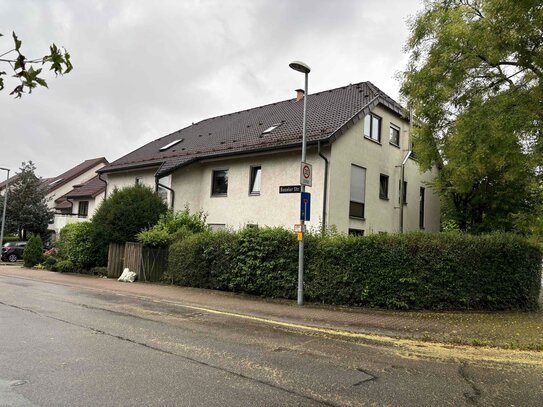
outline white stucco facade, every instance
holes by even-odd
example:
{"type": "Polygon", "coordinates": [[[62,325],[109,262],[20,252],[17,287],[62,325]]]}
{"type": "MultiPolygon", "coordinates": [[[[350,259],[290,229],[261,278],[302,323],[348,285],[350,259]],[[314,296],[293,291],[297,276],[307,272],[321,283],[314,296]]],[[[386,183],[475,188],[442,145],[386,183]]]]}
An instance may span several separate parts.
{"type": "MultiPolygon", "coordinates": [[[[309,229],[319,229],[324,219],[327,226],[333,225],[341,233],[356,231],[366,234],[382,232],[398,232],[400,228],[399,188],[401,164],[409,148],[409,128],[408,121],[384,107],[378,106],[371,111],[381,118],[381,141],[377,142],[364,136],[364,119],[357,122],[331,144],[322,145],[321,153],[329,160],[326,205],[324,201],[325,160],[318,154],[316,145],[308,147],[307,160],[313,166],[313,186],[306,189],[311,195],[311,219],[307,224],[309,229]],[[351,165],[366,169],[364,216],[356,218],[349,215],[351,188],[351,165]],[[399,146],[389,144],[389,129],[391,124],[400,129],[399,146]],[[388,193],[386,198],[380,196],[380,175],[388,177],[388,193]]],[[[299,185],[301,151],[297,149],[237,156],[228,158],[202,160],[180,168],[172,173],[168,183],[174,191],[174,210],[182,210],[187,204],[193,212],[201,210],[207,214],[207,222],[217,227],[240,228],[247,225],[280,226],[292,229],[294,224],[299,223],[300,205],[300,195],[296,193],[285,194],[279,193],[279,186],[299,185]],[[228,170],[228,186],[226,195],[216,196],[212,194],[213,170],[228,170]],[[251,167],[261,167],[261,188],[258,194],[250,194],[251,167]]],[[[437,172],[420,173],[416,160],[408,159],[404,168],[407,185],[403,227],[405,231],[422,229],[430,231],[440,231],[440,207],[439,198],[427,185],[437,172]],[[424,200],[423,223],[420,219],[421,209],[420,204],[421,188],[424,188],[424,200]]],[[[156,167],[150,169],[108,173],[108,191],[135,184],[137,178],[142,183],[154,188],[156,167]]]]}

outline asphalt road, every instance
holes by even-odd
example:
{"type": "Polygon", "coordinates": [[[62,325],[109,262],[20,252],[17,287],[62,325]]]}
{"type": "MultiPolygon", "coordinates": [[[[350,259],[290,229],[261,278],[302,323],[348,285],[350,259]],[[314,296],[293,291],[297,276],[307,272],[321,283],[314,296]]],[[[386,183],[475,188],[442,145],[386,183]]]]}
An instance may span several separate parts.
{"type": "Polygon", "coordinates": [[[382,406],[543,406],[543,366],[541,355],[524,352],[496,352],[489,350],[434,346],[426,343],[383,341],[279,325],[191,308],[179,303],[145,299],[130,295],[54,284],[0,275],[0,406],[252,406],[359,405],[382,406]]]}

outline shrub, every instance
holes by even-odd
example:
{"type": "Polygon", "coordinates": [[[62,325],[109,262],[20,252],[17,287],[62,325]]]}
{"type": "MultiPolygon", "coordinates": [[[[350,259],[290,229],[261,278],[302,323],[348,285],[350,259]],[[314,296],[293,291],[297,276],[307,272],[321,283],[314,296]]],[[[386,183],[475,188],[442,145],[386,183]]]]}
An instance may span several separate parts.
{"type": "Polygon", "coordinates": [[[59,260],[53,267],[53,271],[64,272],[75,272],[76,270],[75,266],[74,265],[71,260],[59,260]]]}
{"type": "Polygon", "coordinates": [[[105,277],[107,276],[108,272],[108,271],[107,267],[94,267],[90,269],[91,274],[100,276],[105,277]]]}
{"type": "Polygon", "coordinates": [[[45,259],[43,263],[44,267],[48,270],[53,270],[53,268],[58,261],[57,258],[50,256],[49,257],[45,257],[45,259]]]}
{"type": "Polygon", "coordinates": [[[106,266],[107,260],[108,246],[110,242],[122,243],[135,240],[138,233],[144,229],[149,228],[156,224],[162,214],[168,209],[162,199],[148,187],[140,185],[136,185],[119,190],[115,189],[109,197],[103,201],[93,217],[92,243],[97,251],[97,266],[106,266]]]}
{"type": "Polygon", "coordinates": [[[187,236],[194,233],[201,233],[209,230],[209,226],[206,223],[206,216],[202,211],[191,214],[188,205],[184,210],[175,212],[171,210],[161,215],[157,224],[151,228],[144,230],[138,234],[138,241],[146,246],[161,247],[167,246],[173,241],[187,236]]]}
{"type": "Polygon", "coordinates": [[[505,234],[477,236],[456,233],[442,234],[413,233],[402,235],[373,235],[363,238],[346,237],[335,239],[320,239],[308,262],[306,283],[308,299],[326,303],[404,309],[488,309],[492,310],[537,308],[541,274],[540,264],[541,252],[521,237],[505,234]]]}
{"type": "Polygon", "coordinates": [[[18,241],[21,239],[16,235],[4,235],[2,240],[4,244],[5,243],[14,241],[18,241]]]}
{"type": "Polygon", "coordinates": [[[23,254],[24,266],[27,267],[32,267],[42,262],[43,256],[43,246],[41,237],[38,235],[32,235],[28,241],[25,247],[23,254]]]}
{"type": "Polygon", "coordinates": [[[60,236],[58,244],[59,248],[59,255],[64,258],[70,260],[76,269],[87,269],[93,266],[99,261],[97,251],[92,241],[93,226],[90,221],[66,225],[60,232],[60,236]]]}
{"type": "Polygon", "coordinates": [[[168,269],[163,279],[174,284],[204,288],[229,290],[230,270],[236,254],[237,242],[237,234],[227,231],[208,232],[188,236],[184,239],[175,241],[170,247],[168,262],[168,269]]]}
{"type": "MultiPolygon", "coordinates": [[[[306,235],[305,297],[308,301],[336,304],[397,309],[484,309],[493,310],[537,308],[541,274],[541,251],[519,236],[504,234],[477,236],[455,233],[434,234],[424,233],[371,235],[366,237],[306,235]]],[[[250,229],[234,232],[200,233],[171,245],[167,280],[177,284],[241,292],[270,297],[295,298],[297,282],[298,245],[292,232],[281,229],[250,229]]]]}

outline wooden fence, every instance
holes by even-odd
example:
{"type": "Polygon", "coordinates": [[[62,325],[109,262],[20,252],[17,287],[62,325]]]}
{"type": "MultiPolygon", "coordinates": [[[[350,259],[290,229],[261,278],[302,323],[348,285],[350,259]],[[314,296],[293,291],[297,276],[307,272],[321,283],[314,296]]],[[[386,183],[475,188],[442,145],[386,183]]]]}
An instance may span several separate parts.
{"type": "Polygon", "coordinates": [[[117,278],[121,275],[123,270],[124,252],[125,244],[110,243],[108,253],[108,263],[107,267],[108,271],[108,278],[117,278]]]}
{"type": "Polygon", "coordinates": [[[129,270],[137,273],[137,280],[153,282],[160,281],[167,268],[168,252],[168,248],[153,248],[143,247],[140,243],[128,242],[123,244],[110,243],[108,255],[108,278],[117,278],[121,275],[124,268],[129,268],[129,270]]]}

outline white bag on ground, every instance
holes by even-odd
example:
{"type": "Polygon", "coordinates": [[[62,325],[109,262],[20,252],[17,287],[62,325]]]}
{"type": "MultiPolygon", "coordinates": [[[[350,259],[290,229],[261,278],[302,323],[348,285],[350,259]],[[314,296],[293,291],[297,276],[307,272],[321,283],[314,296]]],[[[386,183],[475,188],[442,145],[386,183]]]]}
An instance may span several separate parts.
{"type": "Polygon", "coordinates": [[[131,271],[127,268],[126,267],[123,271],[123,272],[119,278],[118,277],[118,281],[127,282],[134,282],[136,278],[136,273],[131,271]]]}

